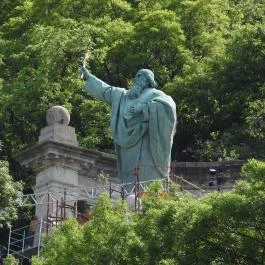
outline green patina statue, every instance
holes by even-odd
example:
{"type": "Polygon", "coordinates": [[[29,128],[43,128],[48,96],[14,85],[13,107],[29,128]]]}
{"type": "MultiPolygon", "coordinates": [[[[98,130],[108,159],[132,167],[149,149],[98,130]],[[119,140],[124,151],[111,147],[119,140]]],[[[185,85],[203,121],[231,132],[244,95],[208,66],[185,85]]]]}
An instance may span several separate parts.
{"type": "Polygon", "coordinates": [[[117,167],[119,176],[123,183],[135,182],[135,169],[139,169],[138,173],[141,181],[163,178],[168,175],[171,153],[171,149],[177,121],[176,116],[176,107],[172,98],[161,91],[156,89],[156,84],[153,72],[147,69],[143,69],[137,72],[133,85],[129,90],[111,86],[102,81],[93,75],[83,66],[81,68],[82,78],[86,81],[85,86],[86,91],[91,95],[96,98],[104,101],[111,105],[112,109],[111,122],[112,135],[114,142],[117,155],[117,167]]]}

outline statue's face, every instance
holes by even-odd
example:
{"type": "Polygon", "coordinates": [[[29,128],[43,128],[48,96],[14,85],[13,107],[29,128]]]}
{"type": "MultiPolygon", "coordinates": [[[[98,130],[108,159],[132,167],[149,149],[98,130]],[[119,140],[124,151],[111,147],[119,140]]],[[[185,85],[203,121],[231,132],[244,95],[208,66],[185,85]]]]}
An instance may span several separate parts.
{"type": "Polygon", "coordinates": [[[136,75],[132,86],[128,92],[128,96],[130,99],[134,99],[139,97],[144,89],[148,87],[149,82],[148,79],[144,73],[140,72],[139,71],[136,75]]]}
{"type": "Polygon", "coordinates": [[[134,79],[135,84],[137,84],[141,86],[143,88],[147,87],[148,83],[148,79],[145,74],[141,73],[143,72],[138,72],[135,77],[135,81],[134,79]]]}

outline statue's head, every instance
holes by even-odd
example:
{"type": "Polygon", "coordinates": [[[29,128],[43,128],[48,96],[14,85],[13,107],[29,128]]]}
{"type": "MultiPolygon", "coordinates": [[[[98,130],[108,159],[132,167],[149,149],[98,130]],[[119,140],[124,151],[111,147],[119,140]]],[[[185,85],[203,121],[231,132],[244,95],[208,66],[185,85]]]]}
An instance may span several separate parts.
{"type": "Polygon", "coordinates": [[[143,90],[147,88],[153,88],[157,87],[157,83],[156,83],[154,78],[154,74],[151,70],[147,69],[142,69],[138,71],[135,77],[134,82],[131,88],[128,92],[128,95],[131,99],[139,97],[143,90]]]}
{"type": "Polygon", "coordinates": [[[154,74],[151,70],[147,69],[142,69],[138,71],[135,77],[135,82],[139,81],[140,82],[141,82],[144,88],[155,88],[157,87],[157,83],[156,83],[154,78],[154,74]]]}

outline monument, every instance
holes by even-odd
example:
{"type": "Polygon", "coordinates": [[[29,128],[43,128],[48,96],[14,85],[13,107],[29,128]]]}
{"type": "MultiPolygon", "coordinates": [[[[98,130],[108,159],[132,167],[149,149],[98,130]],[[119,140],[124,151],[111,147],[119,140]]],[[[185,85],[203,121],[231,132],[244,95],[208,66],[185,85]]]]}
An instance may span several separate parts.
{"type": "Polygon", "coordinates": [[[117,158],[117,168],[118,174],[123,183],[135,182],[135,174],[139,175],[141,181],[146,180],[150,180],[163,178],[168,175],[170,161],[171,159],[171,149],[177,121],[176,114],[176,107],[172,98],[161,91],[156,89],[157,85],[154,78],[154,73],[148,69],[139,70],[136,75],[132,86],[129,90],[109,85],[93,75],[83,66],[80,67],[82,77],[85,81],[85,90],[94,97],[108,103],[112,107],[111,122],[111,127],[117,158]]]}

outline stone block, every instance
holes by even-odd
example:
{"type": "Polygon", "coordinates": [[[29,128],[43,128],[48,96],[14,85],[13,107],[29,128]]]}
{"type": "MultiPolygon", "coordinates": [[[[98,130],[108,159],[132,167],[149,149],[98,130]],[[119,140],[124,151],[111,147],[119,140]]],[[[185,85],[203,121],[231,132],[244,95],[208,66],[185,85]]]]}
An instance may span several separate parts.
{"type": "Polygon", "coordinates": [[[52,124],[54,125],[47,126],[42,129],[39,137],[39,143],[42,143],[48,141],[52,141],[62,143],[64,144],[78,146],[77,138],[75,132],[75,128],[74,128],[70,126],[66,126],[62,124],[52,124]]]}
{"type": "Polygon", "coordinates": [[[64,187],[67,185],[77,186],[78,184],[78,172],[73,170],[57,166],[53,166],[53,167],[48,168],[38,173],[36,177],[36,187],[40,187],[48,184],[55,183],[61,183],[62,187],[64,187]]]}

